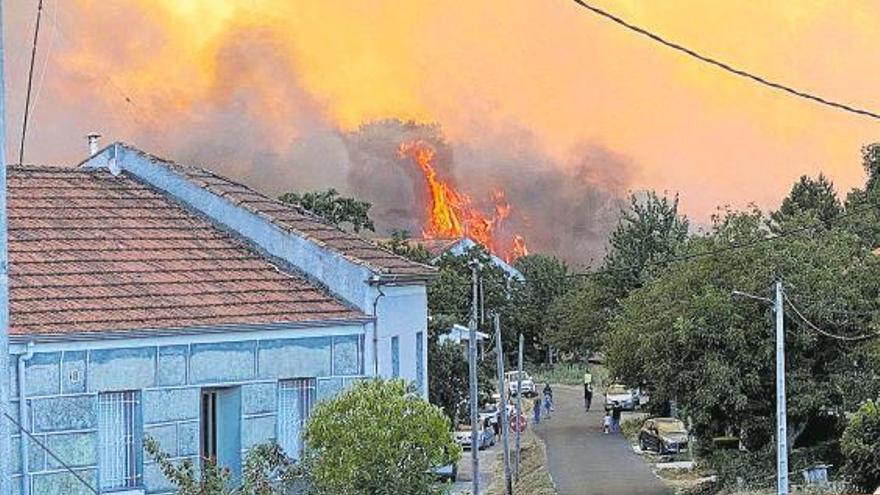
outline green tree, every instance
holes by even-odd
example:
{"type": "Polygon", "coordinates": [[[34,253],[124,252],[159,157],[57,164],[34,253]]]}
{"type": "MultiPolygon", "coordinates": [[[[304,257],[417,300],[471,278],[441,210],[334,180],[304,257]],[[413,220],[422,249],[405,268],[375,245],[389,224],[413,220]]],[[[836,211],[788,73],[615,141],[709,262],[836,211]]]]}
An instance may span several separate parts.
{"type": "Polygon", "coordinates": [[[444,490],[435,483],[432,468],[456,462],[460,452],[452,437],[450,422],[441,410],[409,392],[405,383],[401,381],[370,380],[361,382],[332,399],[319,404],[312,413],[306,425],[304,463],[307,470],[312,491],[316,495],[393,495],[405,493],[410,495],[439,494],[444,490]]]}
{"type": "Polygon", "coordinates": [[[583,360],[588,359],[592,352],[599,350],[603,334],[612,316],[611,309],[615,304],[605,287],[592,278],[579,282],[571,289],[554,300],[549,308],[549,318],[551,322],[545,335],[545,341],[556,349],[573,354],[574,357],[583,360]]]}
{"type": "Polygon", "coordinates": [[[880,408],[874,401],[867,401],[856,413],[850,421],[841,440],[841,449],[846,461],[843,471],[850,480],[860,488],[868,492],[880,486],[880,442],[880,408]]]}
{"type": "Polygon", "coordinates": [[[623,211],[618,225],[611,235],[609,241],[609,251],[604,262],[603,268],[611,273],[601,279],[604,285],[620,299],[625,298],[629,291],[641,285],[644,270],[650,263],[661,261],[674,255],[687,238],[689,225],[687,218],[678,212],[679,200],[677,195],[672,198],[660,196],[655,191],[649,191],[643,194],[633,194],[630,199],[630,208],[623,211]]]}
{"type": "Polygon", "coordinates": [[[190,458],[177,462],[173,461],[170,454],[162,451],[157,441],[148,435],[144,439],[145,452],[156,462],[163,474],[176,488],[176,495],[286,495],[303,477],[303,471],[292,462],[275,441],[257,445],[251,448],[246,456],[241,479],[238,485],[233,484],[231,472],[227,467],[219,465],[214,458],[205,459],[199,471],[190,458]]]}
{"type": "Polygon", "coordinates": [[[391,234],[391,238],[380,243],[381,246],[396,254],[417,262],[427,264],[431,262],[432,256],[428,250],[421,244],[412,242],[409,232],[405,230],[393,230],[391,234]]]}
{"type": "MultiPolygon", "coordinates": [[[[877,259],[862,247],[857,235],[842,228],[824,229],[820,223],[815,232],[786,237],[785,242],[765,243],[750,249],[730,249],[723,254],[675,263],[653,273],[623,301],[620,314],[614,321],[605,347],[612,372],[630,384],[649,387],[654,404],[676,399],[684,416],[692,416],[697,434],[704,440],[718,434],[740,434],[750,449],[758,449],[771,441],[774,410],[774,346],[773,317],[770,305],[731,296],[734,289],[768,297],[772,283],[781,277],[791,302],[800,305],[804,316],[835,335],[856,335],[874,327],[870,314],[877,311],[877,259]]],[[[842,342],[816,333],[788,311],[786,352],[788,357],[790,441],[794,446],[807,427],[831,411],[842,414],[876,388],[877,380],[861,373],[860,368],[872,369],[862,344],[842,342]]],[[[687,253],[721,250],[767,237],[766,220],[758,210],[747,212],[732,212],[716,218],[712,234],[690,240],[687,253]]],[[[817,223],[811,215],[792,221],[817,223]]]]}
{"type": "Polygon", "coordinates": [[[454,425],[467,417],[467,408],[469,392],[469,384],[468,365],[463,347],[449,342],[430,341],[428,345],[428,373],[430,377],[429,398],[431,403],[441,408],[454,425]]]}
{"type": "Polygon", "coordinates": [[[816,180],[804,175],[794,185],[790,193],[783,201],[779,209],[770,215],[772,224],[775,228],[784,227],[786,220],[798,217],[805,214],[814,216],[826,225],[830,225],[842,211],[842,206],[838,198],[832,182],[820,173],[816,180]]]}
{"type": "Polygon", "coordinates": [[[539,254],[520,257],[513,266],[523,275],[523,280],[513,280],[511,284],[510,307],[506,321],[508,327],[507,332],[508,338],[504,340],[507,348],[513,350],[518,334],[523,334],[526,359],[531,361],[546,360],[549,343],[546,336],[553,323],[548,310],[553,305],[554,301],[565,293],[569,285],[567,280],[568,268],[564,262],[552,256],[539,254]]]}
{"type": "Polygon", "coordinates": [[[364,229],[375,232],[375,226],[368,213],[372,204],[352,198],[340,196],[336,189],[331,188],[325,191],[305,192],[307,193],[288,192],[279,196],[279,200],[285,203],[293,205],[315,214],[340,227],[348,225],[357,233],[364,229]]]}

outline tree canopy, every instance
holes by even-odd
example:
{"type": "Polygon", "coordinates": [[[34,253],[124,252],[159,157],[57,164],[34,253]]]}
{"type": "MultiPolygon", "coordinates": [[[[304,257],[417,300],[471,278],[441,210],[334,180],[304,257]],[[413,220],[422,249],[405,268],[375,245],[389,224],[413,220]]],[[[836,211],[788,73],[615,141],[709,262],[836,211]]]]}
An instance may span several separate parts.
{"type": "Polygon", "coordinates": [[[331,188],[325,191],[316,191],[303,193],[293,192],[288,192],[279,196],[279,200],[285,203],[293,205],[315,214],[340,227],[348,226],[356,232],[363,230],[375,231],[375,226],[369,215],[369,211],[372,205],[370,203],[347,197],[340,196],[336,189],[331,188]]]}

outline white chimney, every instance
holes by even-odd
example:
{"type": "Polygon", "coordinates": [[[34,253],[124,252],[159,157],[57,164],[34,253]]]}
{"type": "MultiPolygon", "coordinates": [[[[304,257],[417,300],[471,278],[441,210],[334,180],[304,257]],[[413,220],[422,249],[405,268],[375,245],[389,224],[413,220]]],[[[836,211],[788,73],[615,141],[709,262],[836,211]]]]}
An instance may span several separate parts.
{"type": "Polygon", "coordinates": [[[98,153],[100,146],[100,142],[101,134],[93,132],[87,135],[90,157],[94,156],[98,153]]]}

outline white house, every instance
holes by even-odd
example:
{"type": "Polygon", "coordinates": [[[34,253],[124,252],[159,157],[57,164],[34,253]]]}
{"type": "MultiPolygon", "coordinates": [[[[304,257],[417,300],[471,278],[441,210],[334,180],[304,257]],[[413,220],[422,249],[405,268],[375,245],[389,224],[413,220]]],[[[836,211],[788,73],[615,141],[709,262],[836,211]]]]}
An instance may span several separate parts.
{"type": "Polygon", "coordinates": [[[12,388],[14,416],[19,426],[14,437],[14,486],[20,495],[112,494],[169,493],[172,488],[142,451],[142,437],[148,433],[175,459],[214,457],[239,474],[243,456],[252,445],[274,438],[295,458],[299,453],[301,428],[313,405],[365,376],[399,377],[414,383],[427,395],[426,284],[435,269],[396,256],[359,237],[209,171],[163,160],[119,142],[102,149],[74,168],[13,166],[8,169],[12,388]]]}

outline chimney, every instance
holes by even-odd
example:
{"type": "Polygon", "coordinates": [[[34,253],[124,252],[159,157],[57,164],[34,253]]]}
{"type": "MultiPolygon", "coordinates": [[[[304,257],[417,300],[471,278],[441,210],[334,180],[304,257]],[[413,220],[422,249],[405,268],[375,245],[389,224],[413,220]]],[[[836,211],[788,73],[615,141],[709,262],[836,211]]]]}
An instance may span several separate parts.
{"type": "Polygon", "coordinates": [[[95,156],[98,152],[100,147],[100,142],[101,134],[93,132],[86,136],[88,141],[89,149],[89,156],[91,157],[95,156]]]}

